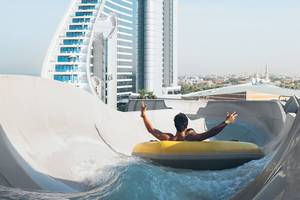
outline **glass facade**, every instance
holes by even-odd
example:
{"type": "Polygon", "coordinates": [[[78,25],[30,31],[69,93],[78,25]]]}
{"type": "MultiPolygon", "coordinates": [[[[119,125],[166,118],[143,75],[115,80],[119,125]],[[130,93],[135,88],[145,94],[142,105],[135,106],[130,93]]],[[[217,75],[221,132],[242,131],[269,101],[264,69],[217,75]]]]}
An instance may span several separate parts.
{"type": "Polygon", "coordinates": [[[76,11],[75,16],[92,16],[93,14],[93,12],[77,12],[76,11]]]}
{"type": "Polygon", "coordinates": [[[88,25],[70,25],[69,28],[71,30],[87,30],[88,29],[88,25]]]}
{"type": "MultiPolygon", "coordinates": [[[[131,92],[136,92],[136,88],[137,64],[138,53],[137,49],[138,45],[138,32],[137,28],[138,8],[138,0],[106,0],[105,2],[103,15],[107,16],[112,13],[116,14],[118,27],[117,28],[117,78],[118,80],[117,85],[118,99],[127,98],[131,92]]],[[[71,14],[64,37],[61,42],[56,60],[57,62],[54,66],[54,71],[53,78],[59,81],[71,83],[75,83],[79,82],[78,78],[79,78],[78,74],[80,70],[80,63],[84,60],[80,60],[84,57],[87,50],[83,51],[87,46],[94,21],[102,1],[100,0],[81,0],[80,2],[75,4],[76,8],[71,14]]]]}
{"type": "MultiPolygon", "coordinates": [[[[108,0],[104,1],[100,0],[73,0],[73,7],[70,9],[68,17],[65,21],[57,38],[56,45],[53,49],[48,59],[48,73],[51,78],[59,81],[71,83],[88,90],[92,90],[92,86],[88,86],[89,82],[87,68],[93,68],[94,63],[96,56],[93,55],[96,51],[91,47],[91,36],[93,36],[93,29],[97,16],[108,16],[112,14],[116,16],[117,20],[117,37],[116,41],[117,57],[117,79],[116,87],[118,100],[127,99],[130,94],[146,87],[145,81],[146,75],[149,70],[145,64],[153,59],[160,59],[159,56],[153,58],[153,52],[155,53],[156,49],[152,52],[147,52],[147,38],[149,38],[148,32],[157,32],[157,36],[164,35],[164,40],[168,39],[172,40],[172,35],[168,37],[168,34],[172,32],[172,16],[167,21],[168,12],[161,16],[158,12],[164,8],[155,7],[152,14],[153,19],[159,19],[162,23],[162,27],[166,24],[170,26],[162,28],[161,33],[160,28],[154,31],[147,26],[146,20],[150,21],[146,15],[148,9],[147,2],[152,2],[152,0],[108,0]],[[92,55],[90,58],[87,57],[90,51],[92,55]],[[99,13],[101,7],[103,12],[99,13]],[[144,55],[151,55],[149,58],[144,55]],[[91,66],[86,66],[88,62],[91,66]]],[[[160,71],[165,76],[169,76],[167,72],[172,73],[172,60],[164,57],[164,68],[169,63],[169,68],[160,71]]],[[[168,46],[164,44],[160,45],[163,41],[157,38],[158,47],[164,48],[161,58],[165,55],[172,55],[172,52],[168,52],[172,46],[168,46]]],[[[170,3],[164,3],[165,11],[167,7],[171,8],[171,0],[163,0],[170,3]]],[[[160,62],[153,68],[159,68],[160,62]]],[[[170,75],[170,82],[174,78],[170,75]]],[[[104,52],[103,57],[108,56],[104,52]]],[[[91,76],[95,75],[92,70],[91,76]]],[[[163,2],[159,0],[153,0],[153,1],[163,2]]],[[[105,52],[109,52],[106,48],[105,52]]],[[[107,58],[102,59],[107,61],[107,58]]]]}
{"type": "Polygon", "coordinates": [[[95,9],[95,6],[91,6],[87,5],[89,6],[79,6],[79,10],[91,10],[95,9]]]}
{"type": "Polygon", "coordinates": [[[66,35],[68,37],[80,37],[85,35],[85,33],[83,32],[67,32],[66,35]]]}
{"type": "Polygon", "coordinates": [[[120,0],[107,0],[104,7],[104,15],[108,16],[111,12],[112,13],[116,14],[118,26],[117,30],[117,64],[118,62],[117,75],[118,82],[117,86],[118,100],[120,100],[124,98],[128,98],[128,95],[132,92],[137,92],[136,82],[137,70],[137,61],[138,53],[137,49],[138,45],[138,20],[137,22],[138,14],[138,0],[126,0],[128,1],[120,0]]]}
{"type": "Polygon", "coordinates": [[[61,82],[76,83],[78,82],[78,75],[54,75],[54,80],[61,81],[61,82]]]}
{"type": "Polygon", "coordinates": [[[82,0],[81,2],[84,4],[93,4],[94,2],[94,4],[99,2],[97,1],[99,0],[82,0]]]}
{"type": "Polygon", "coordinates": [[[80,53],[81,49],[80,47],[61,47],[60,50],[61,53],[80,53]]]}
{"type": "Polygon", "coordinates": [[[89,38],[85,37],[90,31],[92,24],[91,25],[92,20],[95,16],[98,8],[102,0],[82,0],[75,6],[77,7],[73,14],[71,12],[71,17],[70,22],[64,36],[65,36],[61,43],[57,57],[57,63],[54,67],[54,72],[53,79],[59,81],[77,84],[79,81],[80,64],[82,58],[84,54],[83,49],[87,46],[89,38]]]}
{"type": "Polygon", "coordinates": [[[73,18],[72,21],[74,23],[89,23],[90,22],[90,18],[73,18]]]}
{"type": "Polygon", "coordinates": [[[71,62],[69,63],[74,62],[79,62],[79,56],[58,56],[57,58],[57,62],[65,62],[63,63],[71,62]]]}
{"type": "Polygon", "coordinates": [[[82,45],[83,44],[83,40],[81,39],[66,39],[64,40],[63,41],[63,45],[82,45]]]}
{"type": "Polygon", "coordinates": [[[55,67],[55,71],[58,72],[70,72],[78,70],[78,66],[76,65],[58,65],[58,63],[55,67]]]}

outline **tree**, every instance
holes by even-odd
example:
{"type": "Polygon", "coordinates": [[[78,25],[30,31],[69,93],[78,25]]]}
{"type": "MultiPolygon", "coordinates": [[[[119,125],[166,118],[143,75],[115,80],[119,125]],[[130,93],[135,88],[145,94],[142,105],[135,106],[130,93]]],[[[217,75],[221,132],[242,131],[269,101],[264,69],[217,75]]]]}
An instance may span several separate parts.
{"type": "Polygon", "coordinates": [[[148,92],[147,94],[147,98],[150,99],[157,99],[157,98],[153,91],[152,92],[148,92]]]}
{"type": "Polygon", "coordinates": [[[138,99],[145,99],[146,97],[146,93],[147,93],[145,89],[142,89],[138,91],[139,94],[138,99]]]}
{"type": "Polygon", "coordinates": [[[138,99],[157,99],[157,98],[153,91],[149,92],[148,93],[145,89],[141,89],[140,91],[139,89],[139,94],[138,99]]]}

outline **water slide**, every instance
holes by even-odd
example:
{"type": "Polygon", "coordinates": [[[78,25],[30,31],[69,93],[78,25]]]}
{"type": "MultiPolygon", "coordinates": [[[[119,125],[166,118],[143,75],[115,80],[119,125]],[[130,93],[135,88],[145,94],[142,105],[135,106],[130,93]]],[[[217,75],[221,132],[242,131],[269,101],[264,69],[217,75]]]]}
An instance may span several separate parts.
{"type": "MultiPolygon", "coordinates": [[[[20,188],[26,190],[43,190],[57,192],[77,192],[89,190],[86,180],[102,167],[114,162],[121,156],[130,156],[133,146],[137,143],[153,139],[146,131],[139,116],[139,112],[130,112],[124,113],[113,110],[102,103],[94,96],[82,90],[66,84],[34,77],[24,76],[8,76],[2,75],[0,79],[0,171],[0,184],[7,186],[20,188]]],[[[198,131],[202,131],[212,126],[224,118],[226,112],[231,110],[239,112],[239,119],[236,124],[229,127],[221,134],[215,138],[221,140],[232,139],[253,142],[260,146],[266,154],[274,154],[271,160],[256,179],[234,197],[236,199],[277,199],[296,199],[297,195],[297,189],[299,181],[299,163],[297,155],[299,151],[299,140],[300,116],[293,113],[286,113],[282,105],[276,101],[248,101],[226,102],[212,102],[167,100],[165,104],[168,109],[164,109],[149,111],[149,116],[158,129],[175,132],[173,125],[173,116],[179,112],[185,112],[190,118],[190,125],[198,131]]],[[[139,106],[137,102],[131,109],[137,111],[139,106]]]]}

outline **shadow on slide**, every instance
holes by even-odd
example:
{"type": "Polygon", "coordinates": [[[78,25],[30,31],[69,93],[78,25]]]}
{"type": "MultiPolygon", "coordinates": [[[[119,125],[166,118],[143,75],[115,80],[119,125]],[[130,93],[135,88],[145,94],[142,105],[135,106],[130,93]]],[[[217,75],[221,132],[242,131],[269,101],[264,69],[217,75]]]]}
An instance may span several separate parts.
{"type": "Polygon", "coordinates": [[[275,151],[275,154],[273,158],[260,175],[249,185],[237,194],[232,200],[237,200],[241,199],[246,200],[255,199],[259,200],[274,199],[300,199],[299,182],[300,184],[300,145],[299,141],[300,137],[300,116],[298,111],[298,113],[291,129],[285,136],[280,143],[280,144],[275,151]]]}

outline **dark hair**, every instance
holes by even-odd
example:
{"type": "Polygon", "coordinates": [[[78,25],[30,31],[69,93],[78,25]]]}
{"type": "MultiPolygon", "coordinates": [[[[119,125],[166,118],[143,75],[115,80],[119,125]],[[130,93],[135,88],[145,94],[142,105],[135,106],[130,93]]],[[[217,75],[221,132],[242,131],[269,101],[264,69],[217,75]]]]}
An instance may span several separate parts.
{"type": "Polygon", "coordinates": [[[181,132],[185,130],[187,128],[188,124],[188,119],[186,115],[182,113],[177,114],[174,118],[174,122],[177,132],[181,132]]]}

